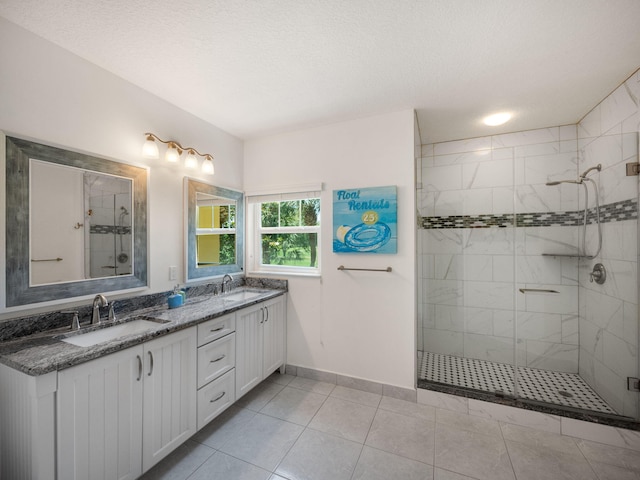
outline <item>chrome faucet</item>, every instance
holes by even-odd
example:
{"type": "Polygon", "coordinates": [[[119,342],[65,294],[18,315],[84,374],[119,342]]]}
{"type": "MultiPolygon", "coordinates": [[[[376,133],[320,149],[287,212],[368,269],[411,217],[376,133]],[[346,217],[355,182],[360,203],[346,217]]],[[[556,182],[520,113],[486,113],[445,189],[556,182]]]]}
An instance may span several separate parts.
{"type": "Polygon", "coordinates": [[[92,325],[99,324],[100,322],[100,312],[99,307],[105,307],[109,305],[108,301],[105,296],[101,294],[98,294],[94,297],[93,304],[92,325]]]}
{"type": "Polygon", "coordinates": [[[231,275],[227,274],[225,274],[222,281],[221,292],[223,293],[226,291],[225,286],[229,283],[233,281],[233,279],[231,275]]]}

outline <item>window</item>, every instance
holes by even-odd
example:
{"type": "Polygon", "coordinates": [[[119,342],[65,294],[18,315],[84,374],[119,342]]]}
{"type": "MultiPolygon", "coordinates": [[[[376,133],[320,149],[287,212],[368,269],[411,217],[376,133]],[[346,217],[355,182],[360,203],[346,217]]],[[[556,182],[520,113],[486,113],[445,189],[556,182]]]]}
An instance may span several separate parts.
{"type": "Polygon", "coordinates": [[[250,214],[249,221],[254,230],[251,252],[252,260],[251,265],[254,270],[264,272],[294,273],[301,274],[318,274],[320,263],[320,191],[311,191],[272,195],[248,196],[250,214]]]}
{"type": "Polygon", "coordinates": [[[197,192],[196,197],[196,266],[201,267],[236,264],[236,206],[228,199],[197,192]]]}

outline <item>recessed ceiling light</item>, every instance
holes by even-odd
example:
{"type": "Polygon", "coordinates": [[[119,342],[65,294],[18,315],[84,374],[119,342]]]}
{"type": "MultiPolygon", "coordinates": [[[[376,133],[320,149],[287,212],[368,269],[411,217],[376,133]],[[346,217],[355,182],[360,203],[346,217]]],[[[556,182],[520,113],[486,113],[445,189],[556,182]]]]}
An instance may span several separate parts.
{"type": "Polygon", "coordinates": [[[503,113],[499,113],[493,114],[488,116],[483,119],[483,123],[489,126],[498,126],[503,124],[510,120],[512,115],[506,112],[501,112],[503,113]]]}

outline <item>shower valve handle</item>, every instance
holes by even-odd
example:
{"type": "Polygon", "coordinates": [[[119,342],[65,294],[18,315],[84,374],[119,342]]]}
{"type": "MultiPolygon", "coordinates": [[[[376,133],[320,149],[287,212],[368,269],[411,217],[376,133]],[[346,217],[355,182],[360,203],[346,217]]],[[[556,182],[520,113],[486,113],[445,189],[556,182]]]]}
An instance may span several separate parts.
{"type": "Polygon", "coordinates": [[[606,271],[604,265],[600,263],[594,264],[593,270],[590,274],[590,282],[593,283],[594,281],[598,284],[603,284],[606,279],[606,271]]]}

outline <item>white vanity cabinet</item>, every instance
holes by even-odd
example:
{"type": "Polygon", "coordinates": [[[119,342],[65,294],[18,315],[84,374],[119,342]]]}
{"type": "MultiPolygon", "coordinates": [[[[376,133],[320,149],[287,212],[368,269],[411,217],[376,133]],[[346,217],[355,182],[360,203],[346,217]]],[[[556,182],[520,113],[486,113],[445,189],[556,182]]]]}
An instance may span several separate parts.
{"type": "Polygon", "coordinates": [[[235,313],[231,313],[199,324],[198,329],[197,411],[197,426],[199,430],[230,406],[235,400],[235,356],[236,352],[235,313]]]}
{"type": "Polygon", "coordinates": [[[196,432],[196,327],[191,327],[122,351],[63,370],[58,373],[57,436],[58,478],[83,480],[100,479],[134,479],[138,477],[196,432]]]}
{"type": "Polygon", "coordinates": [[[47,371],[34,376],[0,363],[0,479],[53,480],[136,479],[277,369],[286,365],[286,298],[285,294],[119,351],[60,370],[47,371]]]}
{"type": "Polygon", "coordinates": [[[236,312],[236,329],[237,333],[236,346],[236,399],[244,395],[274,371],[285,364],[286,352],[285,334],[286,322],[286,294],[274,299],[240,310],[236,312]]]}

